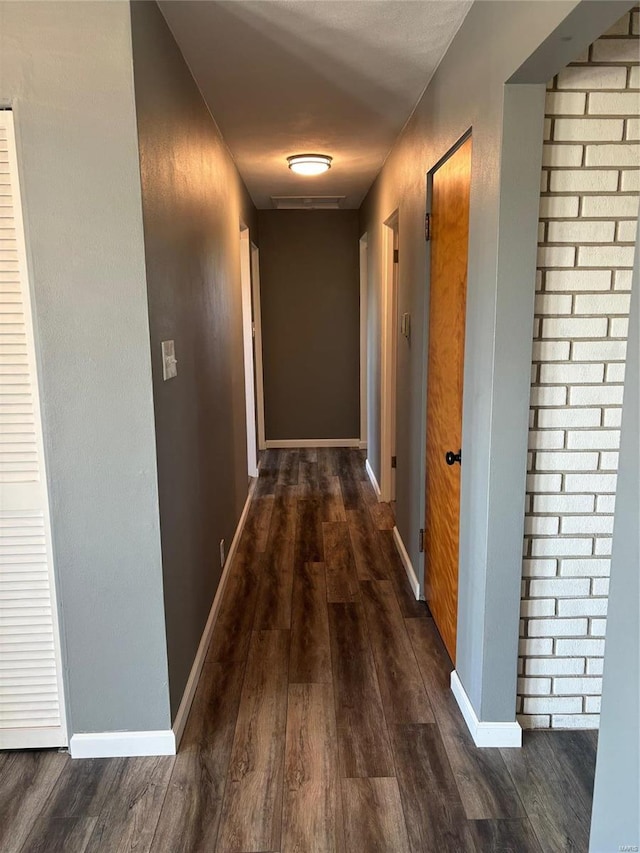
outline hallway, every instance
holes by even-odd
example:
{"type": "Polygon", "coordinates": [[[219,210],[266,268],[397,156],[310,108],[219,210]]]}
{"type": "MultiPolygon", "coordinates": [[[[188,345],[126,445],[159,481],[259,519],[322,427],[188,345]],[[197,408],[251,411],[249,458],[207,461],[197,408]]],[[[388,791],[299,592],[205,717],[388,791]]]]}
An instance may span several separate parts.
{"type": "Polygon", "coordinates": [[[596,732],[532,732],[525,735],[523,750],[475,749],[448,685],[451,665],[424,603],[415,602],[394,547],[390,509],[376,500],[358,450],[267,450],[179,753],[175,758],[94,759],[73,761],[65,754],[53,751],[0,753],[0,847],[5,853],[137,850],[162,852],[345,851],[392,853],[435,851],[587,851],[596,740],[596,732]]]}

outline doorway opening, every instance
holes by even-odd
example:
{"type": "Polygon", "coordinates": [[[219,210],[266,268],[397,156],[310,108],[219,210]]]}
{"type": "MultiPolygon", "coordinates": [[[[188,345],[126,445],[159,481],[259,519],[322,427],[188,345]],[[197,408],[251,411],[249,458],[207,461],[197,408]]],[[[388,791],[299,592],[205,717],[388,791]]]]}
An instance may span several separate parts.
{"type": "Polygon", "coordinates": [[[262,326],[261,313],[259,248],[251,242],[251,276],[253,323],[253,347],[255,380],[254,384],[255,390],[255,399],[258,451],[266,450],[264,403],[264,384],[262,346],[262,326]]]}
{"type": "Polygon", "coordinates": [[[250,478],[258,478],[258,456],[260,425],[264,442],[264,420],[260,421],[261,406],[259,405],[258,384],[261,389],[261,358],[258,371],[257,347],[255,339],[257,334],[256,315],[259,316],[259,288],[255,286],[254,276],[258,272],[257,248],[250,241],[249,229],[241,224],[240,230],[241,294],[245,388],[246,423],[247,437],[247,458],[248,474],[250,478]]]}
{"type": "Polygon", "coordinates": [[[383,228],[383,283],[382,306],[381,411],[381,448],[380,481],[381,501],[393,503],[396,497],[396,468],[397,378],[398,308],[399,239],[399,217],[397,209],[385,222],[383,228]]]}
{"type": "Polygon", "coordinates": [[[367,343],[368,279],[368,237],[366,233],[360,238],[359,245],[360,302],[360,450],[367,449],[368,407],[368,389],[367,366],[368,362],[367,343]]]}

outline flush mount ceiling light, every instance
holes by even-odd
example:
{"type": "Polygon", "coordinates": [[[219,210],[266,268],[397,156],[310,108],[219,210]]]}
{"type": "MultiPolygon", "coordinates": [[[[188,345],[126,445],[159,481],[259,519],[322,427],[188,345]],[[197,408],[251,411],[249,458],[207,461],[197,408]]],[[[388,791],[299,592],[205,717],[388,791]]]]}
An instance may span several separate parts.
{"type": "Polygon", "coordinates": [[[287,158],[289,169],[298,174],[309,176],[322,174],[330,169],[333,158],[327,155],[313,154],[302,154],[300,155],[294,155],[287,158]]]}

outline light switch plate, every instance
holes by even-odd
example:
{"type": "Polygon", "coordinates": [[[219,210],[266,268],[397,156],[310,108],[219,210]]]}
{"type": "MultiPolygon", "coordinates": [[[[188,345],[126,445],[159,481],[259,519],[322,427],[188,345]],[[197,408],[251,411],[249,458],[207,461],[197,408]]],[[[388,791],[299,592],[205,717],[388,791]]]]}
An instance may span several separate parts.
{"type": "Polygon", "coordinates": [[[161,345],[162,349],[163,369],[163,378],[165,381],[177,376],[177,361],[175,357],[175,345],[173,340],[168,341],[163,341],[161,345]]]}
{"type": "Polygon", "coordinates": [[[403,313],[401,319],[401,332],[408,341],[410,338],[411,330],[410,313],[403,313]]]}

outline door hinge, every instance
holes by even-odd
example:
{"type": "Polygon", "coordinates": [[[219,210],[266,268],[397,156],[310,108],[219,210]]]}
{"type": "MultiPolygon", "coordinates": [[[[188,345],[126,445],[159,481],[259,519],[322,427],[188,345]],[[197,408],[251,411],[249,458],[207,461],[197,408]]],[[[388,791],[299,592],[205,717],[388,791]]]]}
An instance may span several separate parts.
{"type": "Polygon", "coordinates": [[[400,263],[399,262],[399,250],[394,248],[393,253],[393,260],[394,264],[400,263]]]}
{"type": "Polygon", "coordinates": [[[419,550],[421,553],[424,552],[424,529],[421,528],[419,532],[419,550]]]}
{"type": "Polygon", "coordinates": [[[428,242],[431,238],[431,215],[428,213],[426,213],[425,218],[425,240],[428,242]]]}
{"type": "Polygon", "coordinates": [[[395,455],[391,457],[391,467],[392,469],[396,469],[397,467],[397,455],[396,457],[395,455]]]}

